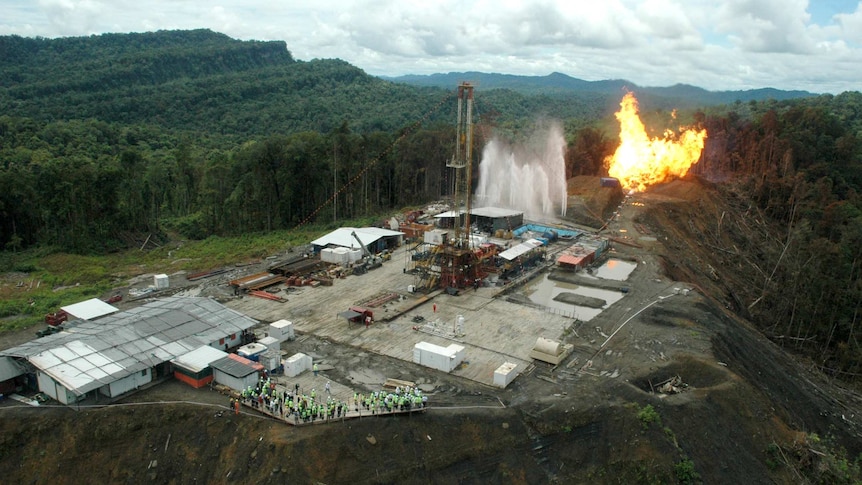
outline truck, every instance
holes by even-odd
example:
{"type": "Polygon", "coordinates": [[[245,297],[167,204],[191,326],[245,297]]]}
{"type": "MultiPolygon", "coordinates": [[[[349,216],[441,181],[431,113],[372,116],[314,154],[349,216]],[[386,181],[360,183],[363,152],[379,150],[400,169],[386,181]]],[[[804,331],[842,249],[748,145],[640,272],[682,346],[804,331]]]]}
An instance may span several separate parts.
{"type": "Polygon", "coordinates": [[[51,313],[46,314],[44,319],[46,324],[53,327],[57,326],[68,320],[68,313],[63,310],[59,310],[59,311],[51,313]]]}

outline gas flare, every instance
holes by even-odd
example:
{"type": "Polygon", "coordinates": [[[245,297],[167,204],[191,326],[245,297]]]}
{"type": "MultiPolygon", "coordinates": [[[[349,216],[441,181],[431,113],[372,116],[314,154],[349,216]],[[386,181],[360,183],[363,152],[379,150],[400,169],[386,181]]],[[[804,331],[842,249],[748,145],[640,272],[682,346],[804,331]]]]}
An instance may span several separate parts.
{"type": "Polygon", "coordinates": [[[648,186],[661,183],[672,177],[682,177],[699,160],[707,134],[706,129],[680,128],[678,133],[666,129],[663,137],[650,139],[638,114],[638,101],[630,91],[623,98],[620,104],[621,108],[615,115],[620,124],[620,144],[615,153],[606,159],[609,176],[618,178],[623,187],[630,190],[643,191],[648,186]]]}

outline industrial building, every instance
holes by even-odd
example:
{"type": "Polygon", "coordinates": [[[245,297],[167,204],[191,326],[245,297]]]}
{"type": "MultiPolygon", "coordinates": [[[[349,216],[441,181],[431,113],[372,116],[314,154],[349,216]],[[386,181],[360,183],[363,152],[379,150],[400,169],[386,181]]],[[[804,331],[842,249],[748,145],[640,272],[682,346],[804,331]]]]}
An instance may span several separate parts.
{"type": "MultiPolygon", "coordinates": [[[[469,210],[471,224],[476,226],[479,231],[489,234],[498,234],[501,232],[512,231],[524,223],[524,214],[522,211],[493,207],[484,207],[469,210]]],[[[458,211],[453,210],[440,213],[434,216],[437,226],[443,228],[454,228],[458,225],[463,225],[465,220],[465,211],[462,210],[458,211]]]]}
{"type": "Polygon", "coordinates": [[[97,298],[92,299],[61,307],[61,310],[73,318],[83,320],[92,320],[107,315],[118,312],[119,309],[97,298]]]}
{"type": "Polygon", "coordinates": [[[608,240],[596,236],[584,234],[578,238],[576,243],[561,252],[557,259],[557,265],[561,268],[576,271],[586,268],[595,261],[599,260],[604,253],[608,248],[608,240]]]}
{"type": "Polygon", "coordinates": [[[98,400],[102,396],[112,399],[146,385],[161,377],[172,376],[172,362],[175,358],[197,384],[206,379],[205,369],[193,358],[202,346],[225,351],[240,344],[246,331],[258,322],[209,298],[185,297],[169,297],[144,304],[139,307],[89,320],[75,320],[66,322],[61,331],[0,352],[1,369],[16,369],[22,375],[28,375],[41,392],[67,405],[91,398],[98,400]]]}
{"type": "Polygon", "coordinates": [[[490,234],[497,234],[501,231],[512,231],[524,223],[524,212],[494,207],[484,207],[471,209],[472,221],[480,231],[490,234]]]}
{"type": "Polygon", "coordinates": [[[374,227],[356,228],[344,227],[335,230],[311,242],[316,254],[325,248],[331,248],[335,247],[362,250],[360,243],[369,253],[378,253],[388,249],[393,249],[403,244],[404,233],[387,229],[374,227]]]}
{"type": "Polygon", "coordinates": [[[529,239],[500,253],[499,258],[504,261],[500,271],[500,276],[505,278],[515,275],[527,267],[531,267],[539,261],[544,259],[546,254],[545,243],[538,239],[529,239]]]}
{"type": "Polygon", "coordinates": [[[208,346],[202,346],[195,350],[171,360],[173,366],[175,378],[195,388],[199,388],[205,386],[213,381],[213,369],[210,364],[227,356],[227,352],[208,346]]]}
{"type": "Polygon", "coordinates": [[[241,390],[253,387],[257,384],[260,372],[264,369],[263,365],[236,354],[229,354],[223,358],[211,363],[215,382],[229,387],[235,390],[241,390]]]}

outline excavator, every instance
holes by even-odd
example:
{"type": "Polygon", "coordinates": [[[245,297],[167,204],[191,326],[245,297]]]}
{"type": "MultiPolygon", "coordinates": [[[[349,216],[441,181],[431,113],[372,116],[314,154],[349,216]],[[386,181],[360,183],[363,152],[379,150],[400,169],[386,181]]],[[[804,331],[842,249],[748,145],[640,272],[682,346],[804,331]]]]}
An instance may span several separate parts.
{"type": "Polygon", "coordinates": [[[374,269],[380,267],[382,264],[381,258],[374,255],[367,249],[365,245],[358,236],[354,230],[350,233],[358,243],[363,252],[364,257],[362,261],[353,266],[353,275],[359,275],[367,273],[368,270],[374,269]]]}

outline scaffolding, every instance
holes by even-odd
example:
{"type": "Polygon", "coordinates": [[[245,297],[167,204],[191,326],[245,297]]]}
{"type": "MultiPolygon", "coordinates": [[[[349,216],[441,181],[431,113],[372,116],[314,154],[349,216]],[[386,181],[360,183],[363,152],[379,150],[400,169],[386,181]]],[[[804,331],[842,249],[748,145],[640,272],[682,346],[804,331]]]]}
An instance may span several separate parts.
{"type": "Polygon", "coordinates": [[[492,274],[498,274],[499,270],[497,266],[497,246],[489,244],[473,249],[461,247],[450,244],[426,245],[427,250],[423,250],[418,247],[414,248],[414,253],[411,257],[413,264],[414,284],[417,290],[426,291],[431,291],[439,288],[446,289],[450,288],[461,289],[478,286],[492,274]]]}

